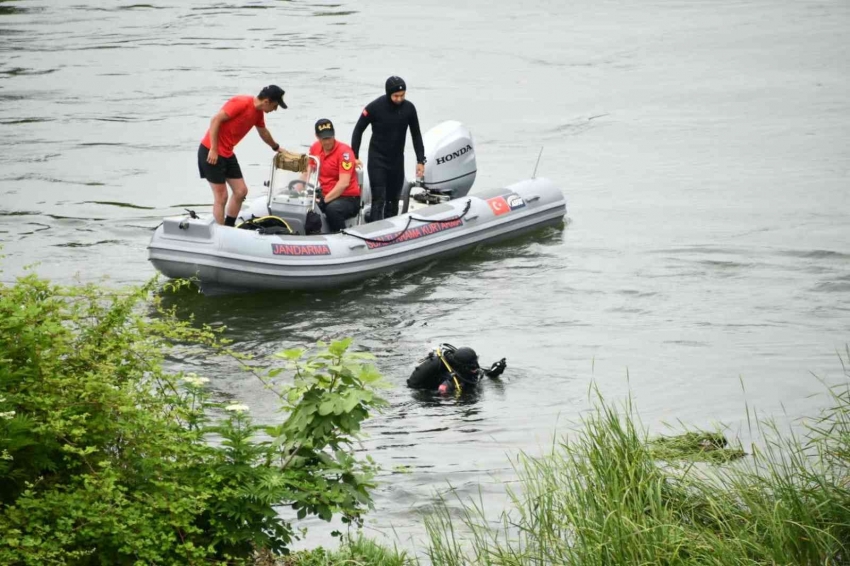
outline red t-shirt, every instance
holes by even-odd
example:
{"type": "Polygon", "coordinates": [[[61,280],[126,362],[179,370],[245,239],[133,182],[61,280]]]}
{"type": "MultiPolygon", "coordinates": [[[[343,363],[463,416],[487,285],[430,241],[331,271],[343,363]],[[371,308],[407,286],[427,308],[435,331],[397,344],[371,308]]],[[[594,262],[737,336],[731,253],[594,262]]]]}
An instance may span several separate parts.
{"type": "Polygon", "coordinates": [[[354,154],[351,148],[347,145],[337,141],[330,153],[325,154],[320,142],[316,141],[310,148],[309,153],[320,160],[319,177],[319,182],[324,194],[328,194],[336,185],[342,174],[350,174],[351,178],[348,185],[340,196],[345,197],[357,197],[361,194],[356,172],[354,154]]]}
{"type": "MultiPolygon", "coordinates": [[[[230,119],[220,124],[218,140],[218,155],[225,157],[232,157],[235,145],[254,127],[265,127],[263,111],[254,107],[254,97],[250,95],[241,95],[231,98],[221,109],[228,115],[230,119]]],[[[208,129],[201,143],[207,148],[211,149],[210,131],[208,129]]]]}

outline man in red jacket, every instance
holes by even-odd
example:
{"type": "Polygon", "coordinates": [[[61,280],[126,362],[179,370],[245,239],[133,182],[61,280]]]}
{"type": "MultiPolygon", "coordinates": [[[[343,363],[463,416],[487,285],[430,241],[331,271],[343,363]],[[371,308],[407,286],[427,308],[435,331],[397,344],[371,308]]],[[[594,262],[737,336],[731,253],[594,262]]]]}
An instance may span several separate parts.
{"type": "Polygon", "coordinates": [[[317,140],[311,147],[309,153],[319,159],[319,184],[322,190],[323,200],[320,200],[320,206],[325,213],[331,233],[337,232],[345,228],[345,220],[358,214],[360,207],[360,189],[355,169],[355,157],[351,147],[336,140],[332,122],[327,119],[319,119],[314,126],[317,140]]]}
{"type": "Polygon", "coordinates": [[[283,100],[284,92],[278,85],[270,85],[263,88],[257,96],[241,95],[231,98],[212,119],[210,126],[203,139],[198,151],[198,165],[201,178],[207,178],[214,194],[213,215],[218,223],[233,227],[248,191],[233,148],[247,134],[250,129],[255,127],[262,140],[275,151],[279,151],[280,147],[265,127],[264,114],[274,112],[278,107],[287,108],[283,100]],[[233,196],[228,203],[227,185],[230,186],[233,196]]]}

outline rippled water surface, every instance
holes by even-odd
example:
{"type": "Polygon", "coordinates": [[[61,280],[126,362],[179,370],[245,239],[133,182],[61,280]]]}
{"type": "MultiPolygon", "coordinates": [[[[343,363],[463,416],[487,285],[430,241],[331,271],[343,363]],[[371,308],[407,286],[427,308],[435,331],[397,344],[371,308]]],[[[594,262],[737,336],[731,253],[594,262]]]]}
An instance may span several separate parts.
{"type": "MultiPolygon", "coordinates": [[[[587,392],[592,379],[613,399],[631,392],[648,426],[679,420],[702,427],[718,421],[744,429],[744,402],[764,413],[799,417],[824,404],[817,376],[832,382],[842,374],[836,353],[850,338],[850,3],[844,1],[544,1],[519,3],[437,1],[417,4],[387,1],[326,3],[265,0],[238,2],[0,0],[0,232],[3,280],[10,281],[28,265],[57,281],[106,279],[112,285],[142,283],[154,275],[145,248],[159,219],[188,207],[209,211],[210,187],[197,178],[195,151],[213,113],[234,93],[255,93],[268,82],[283,85],[290,109],[266,117],[275,139],[293,149],[309,145],[315,119],[329,116],[346,141],[362,106],[379,94],[388,74],[404,76],[424,130],[446,119],[462,120],[474,133],[480,170],[474,191],[529,177],[542,145],[539,173],[560,183],[569,201],[566,226],[335,292],[269,293],[220,297],[180,295],[180,308],[204,322],[227,325],[237,347],[258,355],[324,338],[351,337],[378,356],[378,365],[393,384],[390,409],[372,421],[364,446],[385,468],[369,527],[411,545],[423,532],[416,514],[450,484],[469,495],[481,493],[498,511],[503,487],[493,480],[512,478],[508,456],[522,449],[535,452],[589,406],[587,392]],[[456,401],[412,393],[402,385],[418,358],[440,341],[474,346],[485,363],[506,356],[509,366],[503,380],[486,384],[477,396],[456,401]]],[[[260,419],[276,419],[275,407],[256,382],[225,364],[186,358],[179,364],[211,377],[218,392],[244,401],[260,419]]],[[[250,133],[237,150],[252,195],[260,195],[271,152],[250,133]]],[[[314,522],[317,543],[327,536],[314,522]]]]}

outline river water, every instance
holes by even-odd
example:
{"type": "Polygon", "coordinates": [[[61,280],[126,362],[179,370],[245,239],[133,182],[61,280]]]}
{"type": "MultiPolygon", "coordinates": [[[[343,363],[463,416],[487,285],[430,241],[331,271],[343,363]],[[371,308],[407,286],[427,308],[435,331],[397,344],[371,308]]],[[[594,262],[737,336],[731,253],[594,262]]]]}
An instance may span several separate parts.
{"type": "MultiPolygon", "coordinates": [[[[226,325],[236,347],[257,355],[346,335],[378,356],[377,365],[396,387],[387,394],[392,407],[372,421],[364,447],[384,467],[369,528],[412,547],[424,534],[417,514],[451,483],[463,496],[479,494],[497,512],[503,503],[501,480],[512,478],[509,457],[521,449],[536,453],[589,408],[588,387],[594,381],[611,401],[631,393],[647,426],[663,431],[663,422],[708,426],[721,421],[746,436],[745,406],[790,421],[824,405],[823,386],[813,374],[832,384],[843,376],[837,354],[850,337],[850,4],[845,0],[666,1],[588,0],[514,3],[434,1],[428,3],[271,0],[236,2],[133,0],[0,0],[0,232],[3,281],[10,281],[27,267],[58,281],[104,281],[111,285],[138,284],[154,276],[145,248],[159,219],[187,207],[209,211],[210,189],[197,175],[195,151],[211,117],[228,97],[274,83],[284,86],[290,109],[267,116],[267,126],[283,146],[301,150],[311,142],[313,121],[331,117],[345,141],[364,104],[381,94],[386,76],[402,75],[425,130],[447,118],[463,121],[474,134],[480,171],[473,192],[530,177],[542,146],[539,174],[558,181],[567,196],[569,212],[564,227],[337,291],[209,297],[181,294],[181,310],[206,323],[226,325]],[[487,383],[474,399],[442,400],[409,392],[403,383],[418,358],[441,341],[475,347],[486,364],[505,356],[509,367],[502,381],[487,383]]],[[[275,420],[275,406],[257,383],[225,363],[186,357],[178,365],[212,378],[215,391],[248,404],[259,420],[275,420]]],[[[261,194],[271,152],[252,132],[237,149],[252,195],[261,194]]],[[[310,521],[315,533],[306,544],[327,542],[327,530],[310,521]]]]}

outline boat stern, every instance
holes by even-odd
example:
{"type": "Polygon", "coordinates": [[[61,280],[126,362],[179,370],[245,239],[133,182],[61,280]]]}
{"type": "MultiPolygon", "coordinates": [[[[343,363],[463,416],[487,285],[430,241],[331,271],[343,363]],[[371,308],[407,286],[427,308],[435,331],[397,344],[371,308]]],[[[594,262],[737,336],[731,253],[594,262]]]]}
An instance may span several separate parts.
{"type": "Polygon", "coordinates": [[[187,216],[165,218],[155,231],[148,248],[148,259],[157,270],[170,278],[189,278],[202,275],[202,271],[208,268],[192,260],[198,257],[199,251],[203,256],[216,248],[216,230],[218,226],[212,216],[187,215],[187,216]]]}

